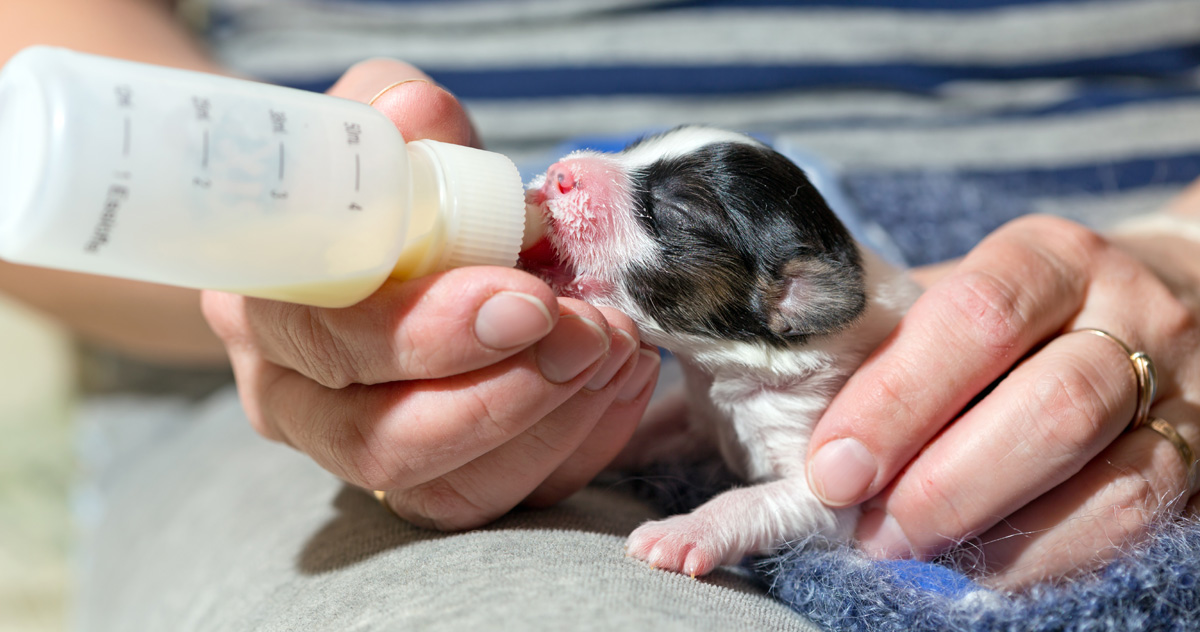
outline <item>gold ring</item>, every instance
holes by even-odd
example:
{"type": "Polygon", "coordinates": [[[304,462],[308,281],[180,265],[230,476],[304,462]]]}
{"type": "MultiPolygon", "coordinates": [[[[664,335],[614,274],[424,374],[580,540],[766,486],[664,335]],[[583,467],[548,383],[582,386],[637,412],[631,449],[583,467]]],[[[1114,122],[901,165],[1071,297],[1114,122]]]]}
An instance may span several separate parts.
{"type": "Polygon", "coordinates": [[[1148,422],[1150,418],[1149,410],[1155,398],[1157,387],[1157,370],[1149,355],[1142,351],[1133,351],[1127,344],[1105,331],[1092,328],[1081,328],[1068,333],[1082,332],[1093,334],[1109,340],[1118,345],[1129,358],[1135,374],[1137,389],[1137,399],[1135,405],[1135,413],[1126,431],[1135,430],[1148,422]]]}
{"type": "Polygon", "coordinates": [[[375,94],[367,103],[368,105],[372,105],[389,91],[401,85],[413,82],[418,82],[431,83],[429,80],[421,78],[412,78],[395,82],[387,86],[375,94]]]}
{"type": "Polygon", "coordinates": [[[392,508],[386,501],[386,491],[374,490],[373,489],[372,493],[382,507],[386,509],[390,513],[391,513],[395,516],[395,512],[392,508]]]}
{"type": "Polygon", "coordinates": [[[1147,422],[1146,426],[1166,439],[1174,446],[1184,462],[1187,471],[1186,478],[1189,493],[1196,491],[1197,465],[1194,451],[1188,443],[1172,425],[1161,418],[1153,417],[1147,422]]]}

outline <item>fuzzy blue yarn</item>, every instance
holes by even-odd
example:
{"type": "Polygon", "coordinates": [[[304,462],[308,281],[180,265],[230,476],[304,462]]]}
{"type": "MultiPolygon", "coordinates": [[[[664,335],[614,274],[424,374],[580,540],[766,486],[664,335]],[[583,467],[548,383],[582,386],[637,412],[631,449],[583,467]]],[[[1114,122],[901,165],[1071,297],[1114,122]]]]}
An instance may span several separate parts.
{"type": "MultiPolygon", "coordinates": [[[[832,544],[817,538],[789,545],[776,556],[746,562],[746,567],[760,579],[772,595],[817,624],[829,630],[860,632],[969,631],[1053,632],[1058,631],[1097,632],[1154,631],[1183,632],[1200,630],[1200,520],[1180,518],[1158,526],[1148,540],[1096,572],[1062,583],[1040,583],[1018,594],[993,591],[979,586],[947,562],[878,562],[867,559],[849,546],[832,544]]],[[[736,482],[718,463],[693,466],[659,466],[615,482],[668,513],[687,512],[736,482]]]]}
{"type": "Polygon", "coordinates": [[[1160,526],[1149,540],[1095,573],[1063,583],[1041,583],[1022,593],[1000,593],[954,581],[955,590],[945,591],[945,585],[926,584],[934,576],[957,575],[956,571],[931,563],[911,563],[924,569],[872,562],[845,546],[829,547],[818,542],[804,543],[754,566],[769,583],[771,594],[827,629],[861,632],[927,630],[1081,631],[1200,630],[1200,522],[1181,519],[1160,526]],[[925,578],[913,582],[914,573],[925,578]]]}

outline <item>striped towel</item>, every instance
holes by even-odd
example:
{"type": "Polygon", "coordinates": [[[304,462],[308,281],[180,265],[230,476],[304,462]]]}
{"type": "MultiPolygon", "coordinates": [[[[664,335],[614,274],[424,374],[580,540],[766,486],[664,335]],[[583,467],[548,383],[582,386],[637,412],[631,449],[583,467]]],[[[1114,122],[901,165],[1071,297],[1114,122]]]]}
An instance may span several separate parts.
{"type": "Polygon", "coordinates": [[[323,91],[352,63],[371,56],[392,56],[417,64],[464,100],[490,147],[528,165],[544,164],[563,143],[576,137],[602,138],[690,123],[706,123],[773,137],[779,146],[818,155],[837,172],[839,182],[864,219],[884,228],[909,263],[920,264],[960,255],[995,227],[1020,214],[1045,211],[1101,228],[1120,218],[1155,209],[1200,173],[1200,3],[1195,0],[788,0],[308,0],[210,0],[206,33],[218,54],[236,70],[288,85],[323,91]]]}

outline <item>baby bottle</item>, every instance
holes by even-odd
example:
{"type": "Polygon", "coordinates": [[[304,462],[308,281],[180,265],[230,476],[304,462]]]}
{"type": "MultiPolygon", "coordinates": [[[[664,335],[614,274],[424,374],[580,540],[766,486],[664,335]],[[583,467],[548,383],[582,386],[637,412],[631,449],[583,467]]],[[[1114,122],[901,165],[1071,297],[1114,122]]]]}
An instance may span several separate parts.
{"type": "Polygon", "coordinates": [[[319,94],[231,78],[110,59],[56,48],[32,47],[13,57],[0,73],[0,258],[13,262],[330,307],[347,306],[367,297],[389,277],[409,278],[464,265],[515,265],[526,225],[524,193],[517,167],[500,154],[428,140],[405,142],[388,118],[365,104],[319,94]]]}

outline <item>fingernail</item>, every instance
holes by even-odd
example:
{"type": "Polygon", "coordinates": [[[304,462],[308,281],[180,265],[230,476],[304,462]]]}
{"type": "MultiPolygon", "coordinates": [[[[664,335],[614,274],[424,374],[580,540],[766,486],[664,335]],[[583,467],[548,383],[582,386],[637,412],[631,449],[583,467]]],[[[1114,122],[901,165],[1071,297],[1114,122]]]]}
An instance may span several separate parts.
{"type": "Polygon", "coordinates": [[[580,316],[568,315],[560,317],[558,324],[550,333],[538,343],[537,361],[542,374],[548,381],[561,384],[572,380],[598,360],[608,351],[609,341],[605,331],[597,324],[580,316]]]}
{"type": "Polygon", "coordinates": [[[630,402],[640,395],[655,375],[661,360],[657,351],[643,348],[639,351],[637,364],[631,376],[621,388],[616,399],[622,402],[630,402]]]}
{"type": "Polygon", "coordinates": [[[874,457],[861,442],[852,438],[845,438],[832,441],[820,448],[813,458],[809,466],[809,480],[811,489],[825,504],[836,507],[844,506],[855,503],[865,493],[877,474],[878,466],[874,457]]]}
{"type": "Polygon", "coordinates": [[[859,522],[858,529],[860,549],[869,556],[878,559],[907,559],[913,556],[912,546],[897,521],[889,514],[882,510],[877,509],[864,513],[859,522]]]}
{"type": "Polygon", "coordinates": [[[515,292],[500,292],[489,299],[482,305],[477,313],[474,328],[477,339],[484,345],[492,349],[501,350],[509,349],[536,341],[549,333],[553,325],[553,320],[544,303],[534,296],[515,292]]]}
{"type": "Polygon", "coordinates": [[[624,365],[637,347],[637,344],[629,334],[619,329],[613,329],[614,333],[608,358],[597,372],[585,386],[586,389],[593,391],[600,390],[609,384],[612,379],[624,365]]]}

